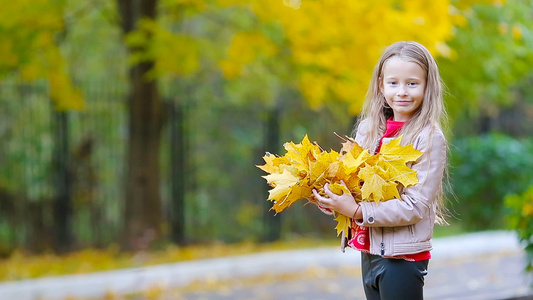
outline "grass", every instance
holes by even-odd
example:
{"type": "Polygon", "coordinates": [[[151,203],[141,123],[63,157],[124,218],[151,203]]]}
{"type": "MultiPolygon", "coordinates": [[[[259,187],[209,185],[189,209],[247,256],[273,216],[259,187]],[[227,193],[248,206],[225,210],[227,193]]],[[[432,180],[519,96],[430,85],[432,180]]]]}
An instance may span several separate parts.
{"type": "Polygon", "coordinates": [[[455,223],[451,223],[450,225],[446,225],[444,226],[440,225],[436,225],[434,229],[434,238],[453,236],[461,234],[467,233],[467,231],[463,229],[460,225],[455,223]]]}

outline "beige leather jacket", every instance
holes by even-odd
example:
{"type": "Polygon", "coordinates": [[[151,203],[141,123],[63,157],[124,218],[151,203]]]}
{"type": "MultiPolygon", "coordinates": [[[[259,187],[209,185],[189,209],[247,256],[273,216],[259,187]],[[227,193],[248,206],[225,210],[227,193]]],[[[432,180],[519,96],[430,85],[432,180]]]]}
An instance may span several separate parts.
{"type": "MultiPolygon", "coordinates": [[[[369,227],[370,243],[370,254],[386,256],[393,256],[417,253],[432,250],[432,242],[431,242],[436,215],[437,195],[443,176],[446,163],[446,142],[443,132],[437,129],[432,132],[427,128],[422,131],[413,144],[414,148],[424,153],[416,162],[411,165],[412,170],[417,170],[418,184],[404,189],[399,199],[393,199],[377,203],[373,202],[361,202],[363,219],[358,221],[357,225],[369,227]]],[[[356,136],[356,142],[361,144],[365,134],[365,124],[363,121],[358,128],[356,136]]],[[[382,143],[388,143],[391,139],[386,137],[382,143]]]]}

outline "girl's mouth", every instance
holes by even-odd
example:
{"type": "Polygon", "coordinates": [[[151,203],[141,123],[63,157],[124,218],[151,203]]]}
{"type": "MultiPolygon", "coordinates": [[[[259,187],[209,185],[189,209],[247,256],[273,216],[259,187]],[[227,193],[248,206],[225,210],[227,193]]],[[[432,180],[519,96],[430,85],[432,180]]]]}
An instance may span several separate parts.
{"type": "Polygon", "coordinates": [[[412,102],[411,101],[405,100],[398,100],[394,102],[398,105],[408,105],[412,102]]]}

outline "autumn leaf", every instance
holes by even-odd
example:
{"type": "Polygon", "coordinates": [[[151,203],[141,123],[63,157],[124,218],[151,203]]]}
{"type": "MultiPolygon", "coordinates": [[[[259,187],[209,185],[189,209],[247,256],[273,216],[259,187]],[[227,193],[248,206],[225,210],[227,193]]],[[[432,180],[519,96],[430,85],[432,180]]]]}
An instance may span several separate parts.
{"type": "Polygon", "coordinates": [[[389,161],[401,161],[405,163],[409,162],[413,162],[417,160],[422,154],[422,152],[415,149],[412,145],[402,146],[400,145],[402,137],[401,135],[397,138],[393,139],[388,143],[383,143],[381,148],[379,154],[384,160],[389,161]]]}
{"type": "Polygon", "coordinates": [[[342,145],[340,152],[340,153],[343,157],[346,153],[351,152],[356,145],[359,146],[360,150],[359,152],[360,152],[364,149],[358,145],[354,140],[348,137],[346,138],[344,138],[339,135],[335,133],[335,135],[344,141],[345,142],[340,144],[342,145]]]}
{"type": "Polygon", "coordinates": [[[296,184],[297,185],[293,185],[287,195],[280,200],[276,201],[272,207],[277,214],[290,206],[295,202],[299,200],[304,199],[311,196],[313,188],[309,186],[296,184]]]}
{"type": "Polygon", "coordinates": [[[405,162],[397,160],[398,161],[387,161],[381,160],[379,164],[381,165],[382,169],[385,169],[388,176],[388,180],[396,181],[396,182],[400,183],[405,187],[407,187],[418,183],[418,179],[416,175],[417,172],[413,170],[406,166],[405,162]]]}
{"type": "Polygon", "coordinates": [[[276,156],[268,152],[267,151],[263,158],[266,164],[261,166],[256,166],[259,168],[264,171],[268,173],[274,173],[278,171],[279,167],[274,164],[274,160],[276,159],[276,156]]]}
{"type": "Polygon", "coordinates": [[[334,193],[338,195],[342,195],[345,193],[350,194],[351,192],[348,188],[341,184],[336,182],[329,184],[329,189],[334,193]]]}
{"type": "Polygon", "coordinates": [[[269,191],[269,195],[268,200],[279,201],[288,194],[290,188],[297,184],[299,180],[299,178],[286,169],[281,173],[274,173],[269,175],[263,176],[267,181],[273,188],[269,191]]]}
{"type": "Polygon", "coordinates": [[[316,188],[320,189],[323,183],[317,185],[317,181],[325,181],[328,176],[332,173],[336,173],[338,166],[336,168],[338,153],[334,152],[323,152],[318,145],[311,143],[306,134],[301,143],[288,142],[283,145],[287,152],[284,156],[278,157],[267,152],[263,158],[266,164],[257,167],[270,174],[264,177],[273,188],[269,192],[268,200],[274,201],[273,209],[278,213],[284,210],[298,200],[309,198],[312,194],[312,189],[316,188]]]}
{"type": "Polygon", "coordinates": [[[370,154],[367,150],[363,150],[356,155],[355,157],[353,151],[347,153],[344,159],[343,158],[343,162],[346,168],[351,172],[355,171],[358,168],[368,159],[372,156],[370,154]]]}
{"type": "Polygon", "coordinates": [[[352,194],[357,201],[358,201],[362,200],[361,193],[361,188],[364,182],[363,181],[359,176],[355,174],[351,174],[350,176],[342,177],[340,178],[348,178],[343,180],[348,188],[352,193],[352,194]]]}
{"type": "MultiPolygon", "coordinates": [[[[410,145],[400,146],[401,137],[391,140],[388,144],[384,144],[380,152],[372,155],[351,139],[345,139],[340,152],[332,151],[323,151],[319,145],[310,141],[306,134],[300,143],[287,142],[283,145],[286,151],[285,156],[277,156],[267,152],[264,157],[265,164],[257,167],[270,174],[263,176],[272,187],[267,200],[274,201],[272,208],[278,213],[289,207],[298,200],[305,199],[312,199],[312,190],[317,189],[320,195],[325,195],[324,186],[327,182],[331,191],[339,195],[349,193],[358,201],[373,201],[378,202],[393,199],[400,199],[399,186],[407,187],[418,183],[417,173],[406,165],[415,161],[423,154],[410,145]]],[[[350,217],[335,213],[337,235],[350,229],[350,217]]]]}
{"type": "Polygon", "coordinates": [[[339,236],[343,231],[346,233],[349,231],[351,223],[351,218],[346,216],[342,214],[336,214],[335,221],[337,221],[337,224],[335,228],[337,232],[337,236],[339,236]]]}
{"type": "Polygon", "coordinates": [[[338,156],[338,153],[334,151],[330,152],[323,152],[317,155],[314,162],[309,161],[309,169],[310,181],[314,182],[326,177],[333,175],[334,176],[337,172],[340,165],[336,164],[338,156]]]}
{"type": "Polygon", "coordinates": [[[385,199],[383,194],[384,190],[384,186],[387,185],[387,181],[379,175],[379,167],[367,165],[361,169],[359,173],[359,177],[364,181],[363,185],[361,189],[362,193],[362,200],[371,201],[380,201],[385,199]]]}

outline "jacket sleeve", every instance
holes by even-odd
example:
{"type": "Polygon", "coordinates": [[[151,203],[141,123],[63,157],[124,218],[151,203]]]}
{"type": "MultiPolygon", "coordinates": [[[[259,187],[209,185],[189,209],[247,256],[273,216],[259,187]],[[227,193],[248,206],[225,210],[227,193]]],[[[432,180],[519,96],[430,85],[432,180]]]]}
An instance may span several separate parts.
{"type": "Polygon", "coordinates": [[[416,149],[423,152],[423,155],[410,167],[417,172],[419,183],[404,189],[401,195],[401,199],[392,199],[378,203],[365,201],[360,202],[363,215],[363,219],[357,222],[358,225],[370,227],[383,227],[404,226],[414,224],[418,222],[424,218],[435,217],[437,194],[442,183],[443,176],[446,163],[446,140],[441,130],[434,130],[429,136],[429,130],[427,129],[422,132],[413,145],[416,149]]]}

